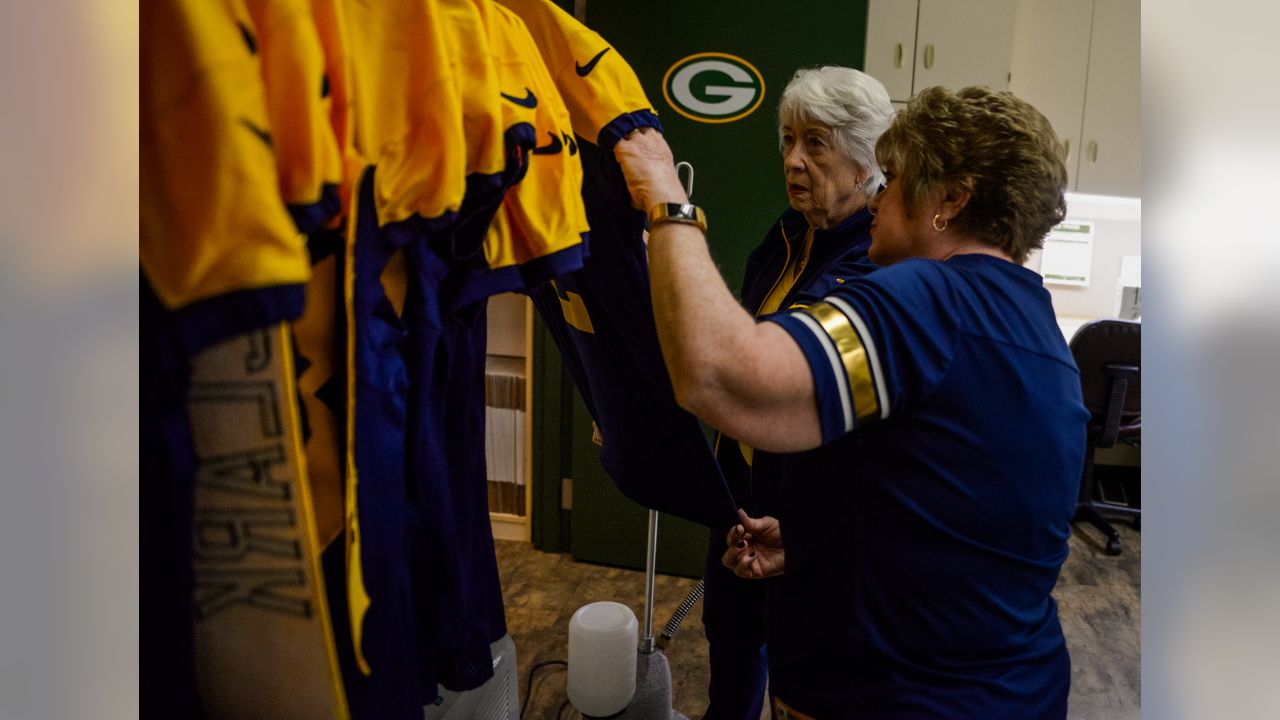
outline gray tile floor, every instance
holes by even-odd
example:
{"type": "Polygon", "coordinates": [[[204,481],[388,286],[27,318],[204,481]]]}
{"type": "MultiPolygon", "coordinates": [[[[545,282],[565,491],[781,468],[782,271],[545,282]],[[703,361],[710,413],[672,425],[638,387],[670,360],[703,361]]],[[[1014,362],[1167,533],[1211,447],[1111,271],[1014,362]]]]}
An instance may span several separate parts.
{"type": "MultiPolygon", "coordinates": [[[[1140,599],[1141,535],[1124,523],[1117,524],[1125,550],[1119,558],[1104,555],[1092,527],[1077,528],[1070,544],[1072,550],[1055,591],[1073,664],[1070,718],[1082,720],[1128,720],[1140,717],[1140,599]]],[[[644,576],[641,572],[575,562],[569,555],[538,552],[526,543],[498,541],[497,552],[506,605],[508,627],[516,643],[522,703],[530,667],[541,660],[566,659],[568,622],[573,612],[582,605],[596,600],[614,600],[630,606],[643,623],[644,576]]],[[[701,630],[701,602],[694,607],[667,651],[673,678],[673,705],[682,713],[695,720],[706,710],[707,646],[701,630]]],[[[554,720],[566,699],[564,666],[550,666],[537,670],[526,719],[554,720]]],[[[662,628],[696,581],[685,578],[658,576],[655,588],[655,634],[662,628]]],[[[562,717],[580,717],[571,706],[563,708],[562,717]]]]}

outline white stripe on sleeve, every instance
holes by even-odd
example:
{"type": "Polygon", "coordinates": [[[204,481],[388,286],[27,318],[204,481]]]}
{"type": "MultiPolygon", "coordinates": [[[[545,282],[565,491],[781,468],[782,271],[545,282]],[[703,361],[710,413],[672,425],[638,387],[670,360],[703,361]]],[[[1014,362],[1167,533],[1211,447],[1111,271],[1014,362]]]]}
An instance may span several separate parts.
{"type": "Polygon", "coordinates": [[[854,418],[846,371],[833,342],[819,323],[813,317],[802,311],[792,313],[792,317],[799,319],[816,337],[826,353],[830,364],[832,373],[835,377],[844,421],[844,433],[851,432],[854,426],[854,418]]]}

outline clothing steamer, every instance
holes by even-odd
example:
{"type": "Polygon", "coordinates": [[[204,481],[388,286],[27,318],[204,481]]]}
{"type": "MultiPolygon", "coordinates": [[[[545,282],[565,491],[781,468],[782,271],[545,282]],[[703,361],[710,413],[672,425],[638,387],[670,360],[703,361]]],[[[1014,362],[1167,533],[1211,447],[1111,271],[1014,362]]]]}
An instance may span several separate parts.
{"type": "MultiPolygon", "coordinates": [[[[645,598],[636,669],[636,690],[631,702],[619,713],[611,716],[609,720],[689,720],[672,707],[672,688],[670,668],[663,650],[694,603],[701,597],[703,586],[701,580],[684,600],[665,628],[660,639],[655,639],[653,630],[654,598],[659,512],[651,509],[648,514],[645,574],[645,598]]],[[[686,194],[691,199],[693,188],[693,166],[683,160],[676,167],[678,174],[682,168],[687,170],[688,176],[684,182],[686,194]]]]}

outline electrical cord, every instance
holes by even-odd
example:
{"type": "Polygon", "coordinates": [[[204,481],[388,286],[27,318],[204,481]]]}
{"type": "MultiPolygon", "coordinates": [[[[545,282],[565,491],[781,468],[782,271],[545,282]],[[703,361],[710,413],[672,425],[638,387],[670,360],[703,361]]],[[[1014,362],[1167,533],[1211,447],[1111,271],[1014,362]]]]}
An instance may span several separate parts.
{"type": "Polygon", "coordinates": [[[525,697],[521,708],[520,717],[524,718],[532,696],[532,690],[535,672],[539,669],[543,667],[555,665],[564,665],[567,669],[567,661],[561,660],[548,660],[537,663],[530,668],[526,688],[525,697]]]}
{"type": "Polygon", "coordinates": [[[700,579],[680,604],[664,628],[656,642],[657,647],[664,652],[679,627],[694,605],[702,596],[705,590],[704,580],[700,579]]]}

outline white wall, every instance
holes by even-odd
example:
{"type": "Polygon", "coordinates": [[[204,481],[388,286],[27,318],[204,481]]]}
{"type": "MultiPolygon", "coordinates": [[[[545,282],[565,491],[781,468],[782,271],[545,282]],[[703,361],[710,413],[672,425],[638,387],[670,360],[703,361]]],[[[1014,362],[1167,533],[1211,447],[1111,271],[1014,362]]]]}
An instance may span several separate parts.
{"type": "MultiPolygon", "coordinates": [[[[1094,318],[1115,316],[1117,284],[1123,256],[1141,256],[1141,200],[1134,198],[1123,198],[1067,193],[1068,220],[1095,222],[1095,232],[1090,275],[1090,285],[1086,287],[1046,284],[1051,294],[1056,314],[1060,317],[1094,318]]],[[[1041,258],[1038,250],[1027,260],[1026,267],[1039,272],[1041,258]]]]}

